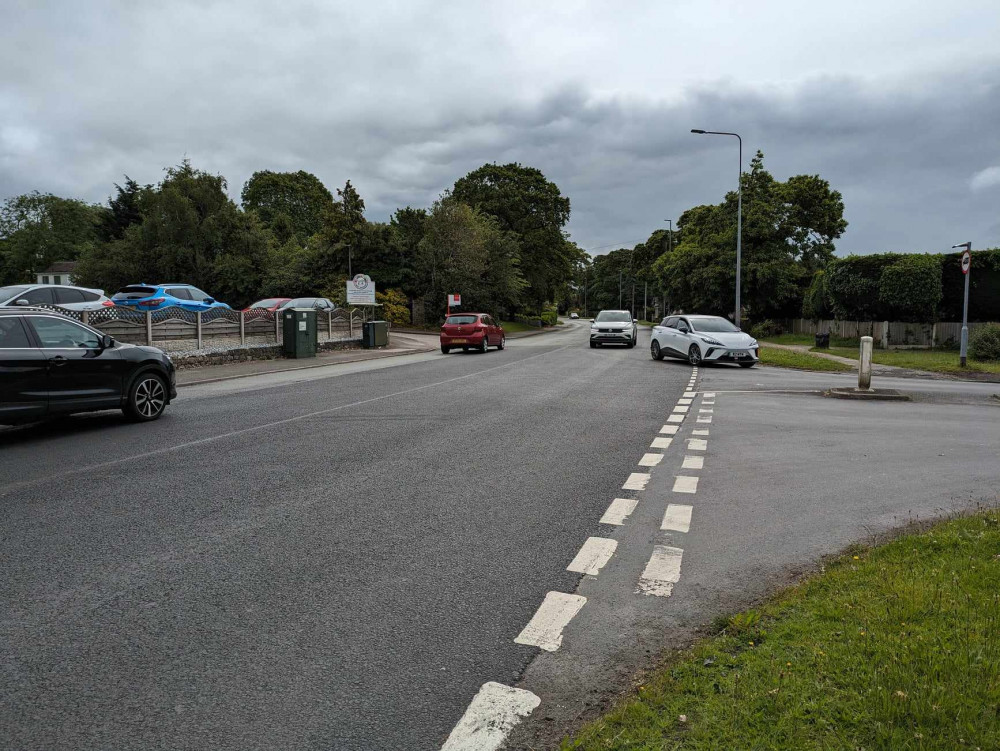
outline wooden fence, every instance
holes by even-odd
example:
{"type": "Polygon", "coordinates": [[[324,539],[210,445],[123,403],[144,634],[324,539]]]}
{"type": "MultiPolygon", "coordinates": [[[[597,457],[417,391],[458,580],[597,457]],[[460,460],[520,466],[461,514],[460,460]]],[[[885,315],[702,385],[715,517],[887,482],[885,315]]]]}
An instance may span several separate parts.
{"type": "MultiPolygon", "coordinates": [[[[835,337],[858,339],[862,336],[872,336],[876,347],[889,349],[924,348],[942,347],[947,348],[958,348],[962,326],[961,322],[941,322],[933,324],[898,322],[888,322],[824,320],[816,322],[806,319],[793,319],[785,321],[785,330],[794,334],[813,335],[817,333],[829,333],[835,337]]],[[[969,322],[970,337],[977,328],[990,324],[985,322],[969,322]]]]}

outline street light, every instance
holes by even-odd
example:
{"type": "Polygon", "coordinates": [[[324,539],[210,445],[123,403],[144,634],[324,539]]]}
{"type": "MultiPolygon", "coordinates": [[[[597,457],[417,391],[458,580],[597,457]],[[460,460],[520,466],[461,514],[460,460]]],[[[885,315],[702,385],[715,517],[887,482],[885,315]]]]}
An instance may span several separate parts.
{"type": "Polygon", "coordinates": [[[741,240],[742,218],[742,140],[738,133],[709,131],[701,129],[691,129],[691,133],[698,134],[733,136],[738,139],[739,145],[738,203],[736,269],[736,307],[734,320],[735,326],[740,327],[741,297],[741,240]]]}
{"type": "Polygon", "coordinates": [[[961,333],[960,350],[960,367],[966,367],[967,361],[968,333],[968,328],[967,323],[969,292],[971,269],[971,242],[966,242],[953,245],[951,249],[964,248],[966,252],[970,254],[970,263],[968,269],[963,268],[965,278],[964,285],[963,322],[961,333]]]}

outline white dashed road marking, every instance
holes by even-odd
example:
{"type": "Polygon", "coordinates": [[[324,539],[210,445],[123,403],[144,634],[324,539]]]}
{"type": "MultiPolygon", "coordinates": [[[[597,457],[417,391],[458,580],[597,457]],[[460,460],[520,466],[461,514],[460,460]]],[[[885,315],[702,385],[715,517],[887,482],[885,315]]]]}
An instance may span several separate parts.
{"type": "Polygon", "coordinates": [[[710,408],[700,408],[698,413],[705,413],[710,414],[714,412],[714,409],[710,408]]]}
{"type": "Polygon", "coordinates": [[[622,525],[627,517],[632,513],[638,503],[636,499],[615,498],[609,506],[605,513],[600,520],[600,523],[615,525],[622,525]]]}
{"type": "Polygon", "coordinates": [[[702,469],[704,464],[704,457],[700,456],[685,456],[682,465],[682,469],[702,469]]]}
{"type": "Polygon", "coordinates": [[[679,581],[680,570],[683,551],[674,547],[657,545],[641,576],[636,593],[665,597],[670,596],[674,584],[679,581]]]}
{"type": "Polygon", "coordinates": [[[703,394],[703,397],[706,398],[714,399],[716,395],[714,392],[707,392],[703,394]]]}
{"type": "Polygon", "coordinates": [[[687,398],[681,398],[678,400],[678,404],[683,405],[688,405],[692,404],[693,399],[687,398]]]}
{"type": "Polygon", "coordinates": [[[714,406],[715,402],[714,400],[703,400],[702,403],[703,406],[714,406]]]}
{"type": "Polygon", "coordinates": [[[711,432],[707,429],[696,429],[692,430],[692,435],[705,436],[709,436],[711,432]]]}
{"type": "Polygon", "coordinates": [[[661,530],[666,531],[674,531],[686,533],[689,531],[692,512],[692,507],[688,505],[669,504],[664,515],[661,525],[661,530]]]}
{"type": "Polygon", "coordinates": [[[697,492],[698,477],[694,476],[675,476],[675,482],[673,488],[673,492],[684,493],[689,493],[693,494],[697,492]]]}
{"type": "Polygon", "coordinates": [[[529,691],[508,686],[494,682],[487,682],[480,689],[442,747],[442,751],[494,751],[502,746],[511,730],[525,717],[538,707],[541,701],[539,697],[529,691]]]}
{"type": "Polygon", "coordinates": [[[638,462],[639,466],[648,467],[652,467],[658,465],[663,458],[663,454],[659,453],[645,453],[638,462]]]}
{"type": "Polygon", "coordinates": [[[535,646],[547,651],[557,651],[562,641],[562,630],[580,610],[586,602],[586,597],[554,591],[550,591],[531,620],[514,641],[519,644],[535,646]]]}
{"type": "Polygon", "coordinates": [[[678,426],[674,425],[663,425],[659,431],[659,433],[669,435],[675,435],[678,431],[678,426]]]}
{"type": "Polygon", "coordinates": [[[697,396],[697,393],[694,391],[685,391],[683,394],[682,398],[693,398],[697,396]]]}
{"type": "Polygon", "coordinates": [[[567,567],[568,571],[597,576],[602,568],[611,558],[617,547],[617,541],[612,539],[596,537],[589,537],[574,559],[567,567]]]}
{"type": "Polygon", "coordinates": [[[687,441],[689,450],[698,451],[707,451],[707,440],[701,439],[688,439],[687,441]]]}
{"type": "Polygon", "coordinates": [[[700,423],[711,423],[712,421],[712,416],[710,415],[708,416],[700,416],[697,418],[697,422],[700,423]]]}
{"type": "Polygon", "coordinates": [[[665,449],[669,447],[673,439],[666,437],[657,437],[653,439],[650,448],[661,449],[665,449]]]}
{"type": "Polygon", "coordinates": [[[650,475],[647,473],[631,473],[628,479],[622,487],[622,489],[629,490],[643,490],[650,479],[650,475]]]}
{"type": "Polygon", "coordinates": [[[687,413],[691,409],[687,406],[680,405],[673,407],[673,412],[678,413],[687,413]]]}
{"type": "Polygon", "coordinates": [[[673,414],[667,417],[668,422],[677,423],[683,422],[685,416],[681,414],[673,414]]]}

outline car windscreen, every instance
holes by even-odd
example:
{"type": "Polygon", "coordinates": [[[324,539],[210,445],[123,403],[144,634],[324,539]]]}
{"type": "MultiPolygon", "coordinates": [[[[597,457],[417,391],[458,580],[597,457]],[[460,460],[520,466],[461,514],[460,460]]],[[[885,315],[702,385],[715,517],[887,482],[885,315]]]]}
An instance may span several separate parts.
{"type": "Polygon", "coordinates": [[[156,293],[157,289],[153,287],[133,286],[127,286],[117,291],[112,299],[121,300],[125,300],[142,299],[150,296],[156,293]]]}
{"type": "Polygon", "coordinates": [[[6,287],[0,287],[0,304],[18,296],[30,288],[26,286],[8,286],[6,287]]]}
{"type": "Polygon", "coordinates": [[[702,318],[688,319],[694,331],[703,332],[714,332],[718,333],[735,332],[740,331],[737,327],[727,320],[722,318],[702,318]]]}
{"type": "Polygon", "coordinates": [[[275,298],[258,301],[249,307],[254,308],[268,308],[273,307],[284,301],[275,298]]]}
{"type": "Polygon", "coordinates": [[[599,322],[631,322],[632,318],[628,312],[610,311],[603,311],[598,314],[596,321],[599,322]]]}
{"type": "Polygon", "coordinates": [[[448,316],[445,323],[451,325],[467,325],[477,323],[477,317],[470,315],[454,315],[452,316],[448,316]]]}

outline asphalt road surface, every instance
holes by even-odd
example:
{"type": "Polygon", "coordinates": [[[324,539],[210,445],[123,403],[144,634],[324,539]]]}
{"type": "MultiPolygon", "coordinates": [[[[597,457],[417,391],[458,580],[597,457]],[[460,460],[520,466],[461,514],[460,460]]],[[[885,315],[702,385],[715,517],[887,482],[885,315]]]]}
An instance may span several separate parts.
{"type": "Polygon", "coordinates": [[[162,421],[138,427],[108,413],[0,433],[0,648],[0,748],[435,749],[551,748],[565,732],[599,712],[668,649],[687,645],[713,617],[746,607],[847,545],[906,523],[996,501],[1000,385],[878,378],[876,386],[913,392],[910,403],[847,402],[822,397],[822,389],[850,384],[852,376],[651,361],[644,331],[637,349],[588,349],[584,322],[483,355],[427,353],[185,387],[162,421]]]}
{"type": "Polygon", "coordinates": [[[43,426],[0,431],[0,645],[0,748],[439,749],[484,682],[514,684],[539,649],[514,642],[549,590],[573,591],[581,576],[566,569],[659,426],[664,409],[681,395],[690,367],[657,368],[644,349],[588,349],[585,324],[572,324],[564,331],[512,342],[504,352],[429,354],[188,387],[160,421],[147,425],[128,425],[115,413],[80,416],[43,426]]]}

